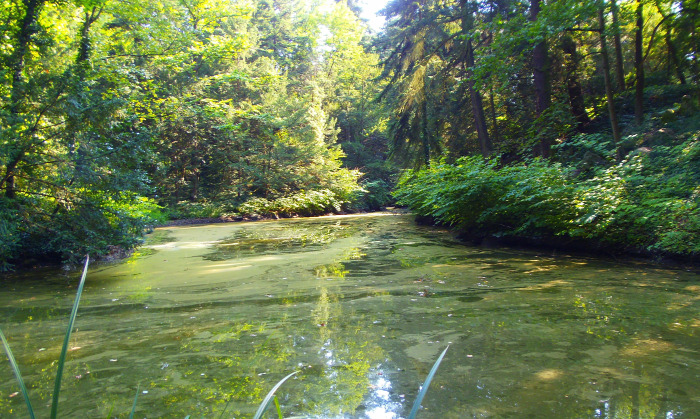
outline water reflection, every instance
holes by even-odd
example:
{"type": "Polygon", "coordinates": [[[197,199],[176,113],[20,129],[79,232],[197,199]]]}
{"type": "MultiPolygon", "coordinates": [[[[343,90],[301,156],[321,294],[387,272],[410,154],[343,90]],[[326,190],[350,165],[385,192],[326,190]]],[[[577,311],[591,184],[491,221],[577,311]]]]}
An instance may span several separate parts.
{"type": "MultiPolygon", "coordinates": [[[[409,216],[351,217],[160,229],[150,247],[121,264],[94,268],[89,275],[64,379],[62,416],[122,417],[130,410],[136,388],[140,385],[138,417],[251,417],[263,396],[280,379],[296,369],[301,372],[278,391],[285,416],[336,418],[405,418],[433,362],[448,343],[453,343],[424,401],[420,418],[509,417],[602,417],[700,417],[700,399],[696,384],[700,378],[700,287],[697,273],[671,270],[640,264],[462,246],[445,231],[414,226],[409,216]]],[[[74,278],[59,272],[43,272],[39,278],[8,279],[0,294],[1,325],[21,364],[39,416],[47,416],[54,370],[74,290],[74,278]]],[[[25,409],[7,362],[0,363],[0,417],[25,417],[25,409]]]]}

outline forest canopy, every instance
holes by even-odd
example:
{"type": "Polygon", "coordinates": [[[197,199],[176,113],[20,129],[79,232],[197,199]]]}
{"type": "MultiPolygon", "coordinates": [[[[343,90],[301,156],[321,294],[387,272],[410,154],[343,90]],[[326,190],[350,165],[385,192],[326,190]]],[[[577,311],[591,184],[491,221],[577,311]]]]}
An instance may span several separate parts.
{"type": "Polygon", "coordinates": [[[400,169],[406,169],[395,196],[414,211],[479,235],[583,238],[615,246],[686,256],[700,253],[698,110],[700,101],[698,51],[700,2],[643,0],[578,2],[568,0],[546,1],[391,0],[382,12],[387,26],[375,33],[360,17],[361,5],[352,0],[161,0],[142,2],[107,0],[0,0],[0,237],[0,265],[4,270],[25,259],[74,261],[86,254],[101,255],[138,245],[147,230],[169,218],[269,215],[281,216],[378,209],[388,204],[400,169]]]}

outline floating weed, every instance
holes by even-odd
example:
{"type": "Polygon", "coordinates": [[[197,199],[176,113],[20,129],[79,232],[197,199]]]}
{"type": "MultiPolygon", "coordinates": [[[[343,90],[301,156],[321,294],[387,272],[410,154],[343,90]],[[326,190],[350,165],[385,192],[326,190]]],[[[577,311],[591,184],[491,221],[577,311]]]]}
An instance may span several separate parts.
{"type": "MultiPolygon", "coordinates": [[[[70,339],[75,321],[89,265],[89,255],[86,260],[72,309],[61,353],[59,357],[51,408],[51,419],[55,419],[57,415],[62,375],[65,365],[70,339]]],[[[35,419],[34,411],[30,401],[28,392],[16,360],[1,329],[0,332],[0,339],[3,345],[27,406],[29,417],[35,419]]],[[[281,379],[270,391],[260,405],[253,419],[261,419],[273,400],[278,418],[282,419],[283,415],[278,398],[275,396],[275,392],[289,379],[300,372],[296,371],[281,379]]],[[[449,345],[437,359],[424,382],[407,419],[415,419],[424,397],[433,378],[449,347],[449,345]]],[[[129,419],[134,419],[140,388],[139,384],[135,394],[129,419]]],[[[228,406],[230,399],[221,415],[222,417],[228,406]]],[[[184,419],[190,419],[189,415],[184,419]]]]}

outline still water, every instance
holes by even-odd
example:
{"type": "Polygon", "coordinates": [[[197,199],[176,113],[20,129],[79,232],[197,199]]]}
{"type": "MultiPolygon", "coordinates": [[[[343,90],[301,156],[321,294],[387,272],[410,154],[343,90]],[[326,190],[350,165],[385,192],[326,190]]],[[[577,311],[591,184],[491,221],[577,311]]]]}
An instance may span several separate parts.
{"type": "MultiPolygon", "coordinates": [[[[121,263],[91,266],[81,303],[63,382],[59,416],[69,418],[127,417],[138,388],[137,418],[251,417],[265,394],[287,373],[301,371],[277,392],[285,417],[390,419],[405,417],[434,361],[447,344],[451,346],[426,396],[419,418],[700,418],[700,274],[636,262],[603,260],[542,252],[464,247],[447,231],[415,225],[410,215],[373,214],[367,215],[157,229],[137,254],[121,263]]],[[[0,290],[0,324],[21,366],[39,417],[47,417],[56,365],[79,273],[43,271],[5,279],[0,290]]],[[[0,361],[0,418],[26,417],[25,405],[5,356],[0,361]]]]}

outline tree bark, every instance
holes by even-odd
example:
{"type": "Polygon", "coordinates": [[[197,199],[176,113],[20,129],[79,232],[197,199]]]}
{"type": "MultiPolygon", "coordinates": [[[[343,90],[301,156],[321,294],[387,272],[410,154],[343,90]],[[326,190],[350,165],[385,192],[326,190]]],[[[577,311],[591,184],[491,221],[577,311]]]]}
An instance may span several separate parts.
{"type": "Polygon", "coordinates": [[[487,128],[485,115],[483,107],[483,102],[481,96],[475,87],[475,83],[473,79],[473,69],[475,65],[472,42],[469,37],[466,42],[466,71],[468,88],[469,90],[475,126],[477,131],[481,152],[484,157],[489,157],[493,152],[493,145],[489,136],[487,128]]]}
{"type": "Polygon", "coordinates": [[[616,78],[619,91],[623,91],[626,89],[624,75],[624,63],[622,51],[619,20],[618,17],[618,7],[615,0],[611,0],[611,7],[613,23],[613,31],[614,46],[616,61],[616,78]]]}
{"type": "Polygon", "coordinates": [[[90,12],[86,11],[83,25],[81,28],[81,34],[79,46],[79,51],[76,60],[76,64],[85,63],[89,60],[91,47],[90,28],[99,18],[103,8],[95,7],[92,8],[90,12]]]}
{"type": "Polygon", "coordinates": [[[25,0],[25,14],[23,18],[22,23],[17,33],[16,38],[17,46],[12,56],[10,66],[12,69],[12,83],[10,111],[13,115],[19,112],[22,96],[24,92],[24,80],[23,73],[25,66],[25,60],[33,35],[37,32],[35,27],[40,9],[45,0],[25,0]]]}
{"type": "MultiPolygon", "coordinates": [[[[10,93],[10,103],[9,110],[12,120],[20,114],[24,95],[25,95],[25,83],[23,74],[26,64],[25,60],[32,38],[36,31],[35,27],[40,10],[45,0],[24,0],[25,12],[22,23],[16,35],[16,47],[10,61],[9,66],[12,71],[12,85],[10,93]]],[[[0,187],[4,187],[6,197],[11,199],[16,197],[16,190],[15,171],[19,163],[24,159],[25,147],[19,143],[18,139],[14,139],[14,144],[10,148],[13,154],[5,169],[5,174],[0,183],[0,187]]],[[[11,125],[17,121],[10,121],[11,125]]]]}
{"type": "Polygon", "coordinates": [[[500,141],[499,140],[499,134],[497,117],[495,107],[493,86],[491,84],[489,94],[492,123],[492,135],[496,142],[500,141]]]}
{"type": "Polygon", "coordinates": [[[611,125],[613,136],[614,145],[616,152],[616,159],[621,160],[619,145],[621,137],[619,127],[618,121],[614,105],[614,98],[612,84],[610,74],[610,66],[607,48],[607,42],[605,30],[605,24],[604,5],[603,1],[599,1],[598,9],[598,13],[600,44],[604,77],[607,102],[611,125]]]}
{"type": "Polygon", "coordinates": [[[666,41],[668,52],[669,58],[671,63],[674,67],[676,71],[676,74],[679,80],[680,84],[684,85],[687,83],[678,55],[677,49],[671,38],[671,34],[670,29],[666,35],[666,41]]]}
{"type": "Polygon", "coordinates": [[[424,163],[426,168],[430,168],[430,146],[428,125],[427,104],[427,94],[422,103],[422,121],[421,125],[422,131],[422,142],[424,163]]]}
{"type": "Polygon", "coordinates": [[[571,36],[566,35],[562,38],[561,47],[563,52],[568,58],[566,61],[566,73],[567,89],[572,113],[577,121],[578,129],[582,130],[590,123],[590,119],[586,111],[582,87],[578,77],[578,71],[580,59],[580,55],[578,54],[576,42],[571,36]]]}
{"type": "Polygon", "coordinates": [[[465,45],[465,60],[463,63],[470,99],[474,124],[476,129],[482,156],[489,157],[494,151],[492,142],[489,136],[485,115],[482,98],[475,85],[473,70],[475,66],[474,50],[470,34],[473,27],[473,21],[472,8],[474,8],[474,4],[469,4],[468,0],[461,0],[460,3],[462,15],[462,34],[466,38],[465,45]]]}
{"type": "Polygon", "coordinates": [[[635,67],[636,73],[635,106],[635,120],[636,124],[641,125],[644,118],[643,98],[645,81],[644,78],[644,68],[643,45],[643,5],[641,0],[637,0],[636,17],[635,48],[635,67]]]}
{"type": "MultiPolygon", "coordinates": [[[[535,45],[532,56],[532,63],[536,101],[535,106],[538,118],[551,104],[551,90],[549,72],[549,62],[547,41],[544,39],[535,45]]],[[[540,141],[538,153],[540,156],[545,158],[549,157],[551,145],[550,139],[543,135],[540,141]]],[[[530,21],[535,22],[541,9],[541,0],[533,0],[531,7],[530,21]]]]}

